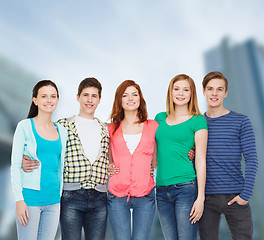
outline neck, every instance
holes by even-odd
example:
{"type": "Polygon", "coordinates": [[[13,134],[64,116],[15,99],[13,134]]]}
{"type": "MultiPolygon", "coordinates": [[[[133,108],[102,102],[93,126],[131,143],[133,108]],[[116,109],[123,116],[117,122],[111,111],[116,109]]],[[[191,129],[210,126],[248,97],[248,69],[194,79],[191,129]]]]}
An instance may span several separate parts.
{"type": "Polygon", "coordinates": [[[85,113],[81,111],[80,111],[78,115],[78,116],[88,119],[94,119],[94,113],[85,113]]]}
{"type": "Polygon", "coordinates": [[[177,116],[182,116],[189,115],[188,106],[186,105],[182,106],[176,106],[174,110],[175,114],[174,115],[175,119],[177,116]]]}
{"type": "Polygon", "coordinates": [[[218,106],[220,107],[208,107],[207,111],[206,112],[207,116],[213,118],[222,116],[227,114],[231,111],[227,109],[226,109],[222,106],[218,106]]]}
{"type": "Polygon", "coordinates": [[[124,113],[124,117],[123,122],[127,124],[133,124],[139,120],[138,116],[137,115],[138,111],[125,111],[124,113]]]}
{"type": "Polygon", "coordinates": [[[39,123],[41,123],[41,125],[50,125],[51,122],[53,124],[51,119],[52,117],[52,113],[47,113],[39,112],[37,116],[33,118],[39,123]]]}

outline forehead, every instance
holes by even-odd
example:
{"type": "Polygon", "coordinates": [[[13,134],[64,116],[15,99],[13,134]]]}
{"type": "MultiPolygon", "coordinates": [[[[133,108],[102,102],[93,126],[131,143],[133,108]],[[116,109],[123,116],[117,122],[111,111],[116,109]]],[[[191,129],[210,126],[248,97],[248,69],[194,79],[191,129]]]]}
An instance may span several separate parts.
{"type": "Polygon", "coordinates": [[[53,86],[49,85],[48,86],[44,86],[40,88],[39,87],[38,94],[57,94],[57,92],[55,88],[53,86]]]}
{"type": "Polygon", "coordinates": [[[99,92],[98,88],[94,87],[87,87],[83,89],[81,93],[82,94],[97,94],[98,96],[99,92]]]}
{"type": "Polygon", "coordinates": [[[137,88],[133,86],[130,86],[126,88],[125,93],[128,92],[138,92],[137,88]]]}
{"type": "Polygon", "coordinates": [[[206,88],[207,87],[221,88],[220,87],[224,88],[226,87],[225,82],[223,79],[211,79],[207,84],[206,88]]]}
{"type": "Polygon", "coordinates": [[[180,81],[176,81],[173,85],[173,87],[178,87],[176,86],[185,87],[190,87],[190,85],[188,81],[186,80],[178,80],[180,81]]]}

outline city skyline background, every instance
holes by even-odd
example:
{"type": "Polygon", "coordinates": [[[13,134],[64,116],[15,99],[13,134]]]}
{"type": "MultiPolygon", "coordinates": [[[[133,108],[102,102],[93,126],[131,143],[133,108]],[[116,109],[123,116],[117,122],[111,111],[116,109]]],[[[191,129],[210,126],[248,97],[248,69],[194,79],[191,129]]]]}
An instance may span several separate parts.
{"type": "MultiPolygon", "coordinates": [[[[127,79],[135,80],[141,87],[148,106],[149,117],[154,118],[157,113],[165,110],[166,93],[169,82],[176,74],[185,73],[193,78],[196,83],[200,109],[203,113],[206,108],[205,100],[202,94],[201,82],[204,75],[210,70],[220,70],[227,74],[230,84],[229,95],[231,99],[226,102],[226,106],[249,115],[258,134],[259,151],[262,151],[263,137],[263,96],[264,69],[261,57],[249,58],[241,49],[249,43],[253,49],[259,49],[258,56],[261,56],[261,47],[264,43],[263,22],[264,1],[230,1],[212,2],[208,0],[190,1],[132,1],[71,1],[43,2],[10,0],[12,1],[0,1],[0,117],[2,121],[0,137],[1,144],[0,179],[6,183],[9,178],[8,169],[13,131],[17,122],[26,117],[31,100],[31,92],[35,83],[42,79],[50,79],[57,83],[60,91],[60,102],[53,119],[78,114],[79,106],[76,100],[76,93],[79,82],[86,77],[94,76],[103,84],[102,100],[95,115],[106,122],[109,117],[116,88],[123,81],[127,79]],[[243,72],[249,64],[258,69],[259,77],[243,72]],[[212,51],[226,57],[220,61],[218,57],[207,57],[212,51]]],[[[0,240],[12,226],[11,201],[10,186],[2,184],[0,194],[6,197],[0,201],[0,240]]],[[[261,201],[263,194],[261,183],[256,186],[251,203],[254,209],[254,239],[264,239],[260,227],[263,223],[263,207],[261,201]]],[[[263,180],[263,168],[262,159],[264,155],[260,152],[259,159],[260,167],[257,181],[263,180]]],[[[163,239],[159,233],[155,233],[156,239],[163,239]]],[[[226,235],[226,225],[220,230],[226,235]]]]}

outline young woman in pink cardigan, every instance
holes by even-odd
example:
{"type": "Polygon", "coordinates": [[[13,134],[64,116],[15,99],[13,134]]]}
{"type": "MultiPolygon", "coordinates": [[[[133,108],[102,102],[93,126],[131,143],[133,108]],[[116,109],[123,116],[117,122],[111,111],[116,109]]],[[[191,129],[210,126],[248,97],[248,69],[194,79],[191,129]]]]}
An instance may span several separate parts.
{"type": "Polygon", "coordinates": [[[146,104],[140,88],[138,84],[131,80],[126,80],[117,88],[111,115],[111,123],[108,127],[110,138],[111,153],[110,160],[110,164],[119,170],[110,177],[108,188],[108,207],[110,220],[115,240],[127,240],[131,239],[136,240],[149,239],[152,224],[155,212],[155,203],[154,180],[151,174],[151,165],[153,160],[155,144],[155,132],[159,124],[153,120],[147,120],[147,115],[146,104]],[[132,231],[131,228],[131,213],[130,209],[133,209],[132,222],[132,231]]]}

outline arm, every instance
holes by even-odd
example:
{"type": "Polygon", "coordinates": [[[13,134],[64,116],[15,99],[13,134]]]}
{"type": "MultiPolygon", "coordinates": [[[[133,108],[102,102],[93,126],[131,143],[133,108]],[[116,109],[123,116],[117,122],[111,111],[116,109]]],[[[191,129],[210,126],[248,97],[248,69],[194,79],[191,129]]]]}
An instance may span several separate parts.
{"type": "Polygon", "coordinates": [[[112,155],[111,148],[110,144],[109,143],[109,148],[108,152],[109,156],[108,154],[109,159],[108,174],[110,177],[115,174],[119,172],[119,168],[116,168],[114,163],[112,155]]]}
{"type": "Polygon", "coordinates": [[[20,224],[25,226],[27,223],[27,218],[29,218],[29,216],[27,206],[24,201],[22,193],[21,172],[22,158],[24,151],[25,137],[23,128],[21,123],[19,123],[17,127],[14,135],[13,142],[11,158],[11,180],[16,202],[16,215],[20,223],[20,224]]]}
{"type": "Polygon", "coordinates": [[[195,165],[197,177],[198,193],[197,199],[196,200],[193,205],[190,215],[191,215],[190,219],[192,223],[194,223],[200,219],[203,213],[204,203],[205,194],[206,172],[206,153],[207,145],[208,131],[205,129],[200,129],[202,130],[198,130],[195,134],[195,165]]]}
{"type": "Polygon", "coordinates": [[[157,167],[157,142],[155,141],[154,149],[153,154],[153,156],[152,163],[151,163],[155,170],[157,167]]]}
{"type": "Polygon", "coordinates": [[[249,119],[247,118],[242,122],[240,132],[240,140],[242,151],[245,161],[245,179],[243,189],[241,193],[231,200],[228,204],[229,205],[230,205],[235,202],[236,202],[241,205],[243,205],[247,204],[249,199],[252,195],[255,182],[255,180],[258,168],[258,163],[256,150],[255,135],[251,124],[249,119]]]}

